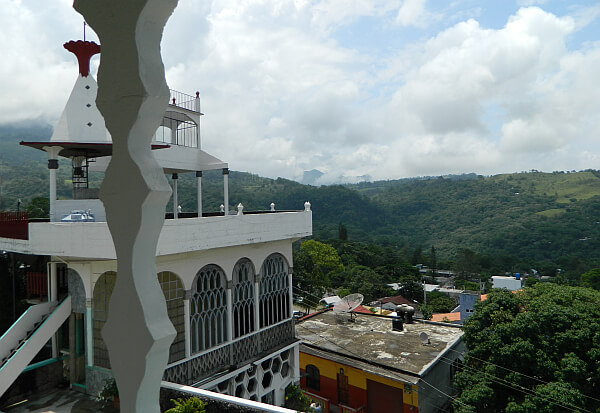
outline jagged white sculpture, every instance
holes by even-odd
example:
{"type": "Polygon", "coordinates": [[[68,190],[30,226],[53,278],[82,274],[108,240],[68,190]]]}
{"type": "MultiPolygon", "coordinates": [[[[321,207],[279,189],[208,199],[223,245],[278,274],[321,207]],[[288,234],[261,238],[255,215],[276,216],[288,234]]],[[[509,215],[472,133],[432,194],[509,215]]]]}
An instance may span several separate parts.
{"type": "Polygon", "coordinates": [[[168,102],[169,94],[160,53],[160,44],[164,26],[177,4],[177,0],[74,0],[74,7],[86,20],[99,36],[102,52],[98,76],[97,106],[102,114],[113,141],[112,159],[106,172],[100,194],[106,210],[107,220],[117,255],[118,275],[110,303],[108,319],[102,333],[108,348],[112,368],[119,390],[122,412],[159,413],[159,392],[161,379],[168,360],[169,347],[176,333],[168,317],[165,301],[156,275],[155,252],[164,219],[165,207],[171,191],[163,172],[151,153],[151,140],[160,123],[168,102]]]}

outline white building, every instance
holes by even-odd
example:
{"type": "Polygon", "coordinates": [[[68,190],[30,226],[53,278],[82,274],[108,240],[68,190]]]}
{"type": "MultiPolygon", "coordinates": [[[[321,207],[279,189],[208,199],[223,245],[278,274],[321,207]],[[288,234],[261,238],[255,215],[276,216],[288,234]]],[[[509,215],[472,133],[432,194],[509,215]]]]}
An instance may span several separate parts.
{"type": "MultiPolygon", "coordinates": [[[[298,354],[299,341],[295,337],[292,316],[292,242],[312,234],[312,215],[309,203],[299,212],[266,212],[245,214],[241,205],[230,215],[228,193],[228,164],[201,150],[200,132],[200,97],[172,91],[171,100],[153,144],[155,157],[166,174],[173,174],[173,208],[162,229],[156,253],[157,277],[166,299],[169,317],[178,333],[170,349],[169,364],[164,374],[164,380],[279,405],[283,404],[285,386],[299,379],[298,354]],[[222,169],[224,180],[222,212],[202,213],[202,171],[222,169]],[[197,213],[180,214],[178,208],[177,177],[183,173],[194,173],[197,180],[197,213]]],[[[112,152],[112,144],[95,103],[97,83],[89,73],[89,58],[100,50],[94,43],[78,41],[65,44],[79,59],[80,73],[64,111],[49,142],[21,142],[47,152],[50,178],[50,220],[30,222],[24,214],[4,214],[0,220],[0,249],[42,262],[47,271],[27,274],[30,291],[42,297],[0,339],[0,396],[7,400],[15,389],[11,386],[21,373],[51,366],[66,370],[72,387],[96,395],[111,372],[107,349],[100,333],[107,317],[108,303],[116,278],[116,254],[97,189],[88,188],[88,171],[105,171],[112,152]],[[56,193],[56,171],[59,159],[72,161],[73,200],[58,200],[56,193]],[[29,365],[45,346],[51,355],[47,360],[29,365]],[[77,217],[94,215],[94,222],[77,222],[77,217]],[[68,213],[72,221],[60,221],[68,213]]]]}
{"type": "Polygon", "coordinates": [[[522,279],[519,277],[497,276],[492,276],[492,287],[495,288],[506,289],[510,291],[514,291],[518,290],[522,288],[522,279]]]}

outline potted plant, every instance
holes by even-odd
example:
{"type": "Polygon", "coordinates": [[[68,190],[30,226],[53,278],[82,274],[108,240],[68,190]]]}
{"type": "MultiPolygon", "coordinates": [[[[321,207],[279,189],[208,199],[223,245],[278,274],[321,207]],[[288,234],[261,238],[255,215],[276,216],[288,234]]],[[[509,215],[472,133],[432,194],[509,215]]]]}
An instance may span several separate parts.
{"type": "Polygon", "coordinates": [[[109,378],[104,381],[104,386],[99,394],[98,400],[106,403],[107,402],[112,401],[115,409],[120,409],[120,402],[118,388],[116,382],[114,378],[109,378]]]}

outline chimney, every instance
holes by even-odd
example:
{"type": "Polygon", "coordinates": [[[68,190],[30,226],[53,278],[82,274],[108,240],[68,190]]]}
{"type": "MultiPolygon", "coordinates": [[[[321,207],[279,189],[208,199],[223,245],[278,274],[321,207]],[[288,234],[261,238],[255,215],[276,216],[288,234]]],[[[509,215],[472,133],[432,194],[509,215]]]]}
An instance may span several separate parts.
{"type": "Polygon", "coordinates": [[[397,316],[392,319],[392,330],[395,331],[403,331],[403,324],[402,317],[398,316],[397,316]]]}

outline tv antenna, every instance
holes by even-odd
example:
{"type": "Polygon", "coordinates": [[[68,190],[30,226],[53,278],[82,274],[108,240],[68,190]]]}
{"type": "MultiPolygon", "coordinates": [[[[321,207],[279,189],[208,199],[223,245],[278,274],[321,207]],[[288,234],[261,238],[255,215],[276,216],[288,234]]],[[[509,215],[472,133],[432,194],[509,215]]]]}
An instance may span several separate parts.
{"type": "Polygon", "coordinates": [[[352,311],[358,307],[362,303],[364,299],[364,295],[357,293],[353,293],[355,294],[350,294],[345,296],[338,301],[333,307],[333,311],[336,315],[341,314],[350,313],[350,318],[352,321],[352,311]]]}

